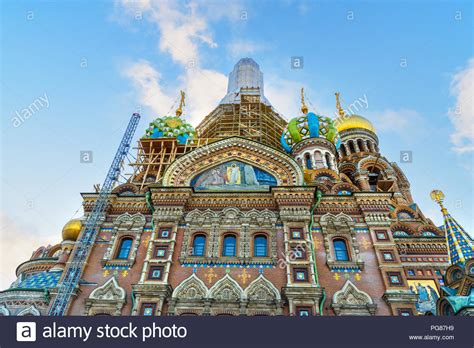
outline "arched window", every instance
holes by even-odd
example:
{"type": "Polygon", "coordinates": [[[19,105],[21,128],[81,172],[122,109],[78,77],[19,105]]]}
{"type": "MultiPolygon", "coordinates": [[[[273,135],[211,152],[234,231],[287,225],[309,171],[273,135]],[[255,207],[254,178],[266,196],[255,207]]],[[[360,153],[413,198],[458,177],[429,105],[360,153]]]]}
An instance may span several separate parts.
{"type": "Polygon", "coordinates": [[[193,256],[204,256],[205,249],[206,243],[206,236],[204,235],[199,234],[194,237],[193,244],[193,256]]]}
{"type": "Polygon", "coordinates": [[[117,259],[128,259],[130,253],[133,240],[132,238],[128,237],[121,239],[119,248],[117,254],[117,259]]]}
{"type": "Polygon", "coordinates": [[[223,245],[222,256],[236,256],[236,237],[233,235],[228,235],[224,237],[223,245]]]}
{"type": "Polygon", "coordinates": [[[359,151],[364,152],[364,148],[363,141],[360,139],[358,139],[357,142],[359,149],[359,151]]]}
{"type": "Polygon", "coordinates": [[[307,152],[305,155],[305,159],[306,169],[312,169],[312,163],[310,155],[307,152]]]}
{"type": "Polygon", "coordinates": [[[266,257],[268,256],[267,247],[267,237],[264,235],[258,235],[254,237],[254,256],[257,257],[266,257]]]}
{"type": "Polygon", "coordinates": [[[335,257],[337,261],[349,261],[349,257],[347,247],[345,240],[341,239],[334,239],[333,242],[335,257]]]}
{"type": "Polygon", "coordinates": [[[326,164],[328,169],[333,169],[332,166],[331,158],[328,152],[327,154],[326,152],[325,156],[326,164]]]}
{"type": "Polygon", "coordinates": [[[356,152],[355,149],[354,143],[351,139],[348,143],[349,147],[350,153],[354,153],[356,152]]]}
{"type": "Polygon", "coordinates": [[[368,139],[366,142],[368,150],[370,151],[368,152],[373,152],[372,148],[371,144],[372,145],[370,141],[368,139]]]}

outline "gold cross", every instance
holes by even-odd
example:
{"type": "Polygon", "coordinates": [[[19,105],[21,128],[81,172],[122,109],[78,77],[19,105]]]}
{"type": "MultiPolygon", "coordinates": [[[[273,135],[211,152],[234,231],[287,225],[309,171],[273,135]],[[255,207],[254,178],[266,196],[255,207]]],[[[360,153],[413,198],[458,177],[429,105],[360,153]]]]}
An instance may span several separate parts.
{"type": "Polygon", "coordinates": [[[109,274],[109,270],[104,270],[103,273],[103,277],[107,277],[109,274]]]}
{"type": "Polygon", "coordinates": [[[336,272],[333,276],[333,277],[335,280],[339,280],[340,279],[340,275],[337,273],[336,272]]]}
{"type": "Polygon", "coordinates": [[[356,278],[354,279],[358,281],[361,280],[361,275],[358,273],[356,273],[354,277],[356,278]]]}
{"type": "Polygon", "coordinates": [[[206,273],[205,277],[206,277],[209,284],[212,283],[213,279],[217,277],[217,273],[216,275],[213,269],[214,268],[210,268],[208,272],[206,273]]]}
{"type": "Polygon", "coordinates": [[[122,277],[125,277],[123,278],[127,277],[128,273],[127,269],[126,271],[125,269],[122,273],[122,277]]]}
{"type": "Polygon", "coordinates": [[[241,273],[238,277],[242,282],[245,285],[248,279],[252,277],[248,274],[246,269],[244,268],[241,273]]]}

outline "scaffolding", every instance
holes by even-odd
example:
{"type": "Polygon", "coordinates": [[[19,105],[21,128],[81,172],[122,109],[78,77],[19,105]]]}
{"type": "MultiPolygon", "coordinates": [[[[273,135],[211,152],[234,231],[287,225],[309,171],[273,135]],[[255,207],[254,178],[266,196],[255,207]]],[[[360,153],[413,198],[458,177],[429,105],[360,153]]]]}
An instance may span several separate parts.
{"type": "Polygon", "coordinates": [[[170,164],[177,158],[196,148],[207,145],[220,139],[201,138],[195,139],[190,139],[184,144],[179,144],[175,138],[143,138],[138,141],[138,146],[134,148],[137,154],[136,160],[129,163],[133,169],[133,173],[130,178],[129,182],[134,183],[141,191],[146,186],[150,184],[161,184],[164,173],[170,164]]]}
{"type": "Polygon", "coordinates": [[[208,115],[204,119],[196,129],[198,137],[207,138],[226,138],[234,136],[239,136],[253,140],[273,147],[278,149],[281,147],[280,143],[280,139],[287,121],[283,118],[269,105],[262,103],[258,91],[248,88],[246,89],[242,88],[240,94],[240,100],[238,103],[226,104],[221,104],[208,115]]]}

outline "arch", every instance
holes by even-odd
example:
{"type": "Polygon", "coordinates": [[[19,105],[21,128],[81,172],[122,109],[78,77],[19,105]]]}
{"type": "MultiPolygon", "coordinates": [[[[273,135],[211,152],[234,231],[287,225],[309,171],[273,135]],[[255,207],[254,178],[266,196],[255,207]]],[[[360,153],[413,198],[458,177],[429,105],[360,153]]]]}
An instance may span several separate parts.
{"type": "Polygon", "coordinates": [[[280,301],[281,297],[280,293],[276,287],[268,280],[261,274],[254,280],[253,280],[245,290],[244,293],[245,298],[251,301],[280,301]]]}
{"type": "Polygon", "coordinates": [[[207,297],[214,299],[219,301],[232,302],[240,301],[241,299],[245,299],[245,295],[243,290],[237,282],[227,274],[217,282],[209,289],[207,297]]]}
{"type": "Polygon", "coordinates": [[[190,185],[193,178],[208,169],[229,161],[236,160],[256,167],[267,172],[275,178],[278,186],[299,186],[304,184],[304,177],[302,169],[294,159],[280,151],[266,145],[261,144],[252,140],[238,137],[232,137],[214,142],[208,145],[197,148],[176,159],[168,168],[165,172],[163,178],[163,186],[185,187],[190,185]]]}
{"type": "Polygon", "coordinates": [[[365,292],[359,289],[349,280],[347,280],[342,288],[333,295],[332,302],[332,306],[336,313],[336,315],[374,315],[376,310],[376,305],[374,305],[372,298],[365,292]]]}
{"type": "Polygon", "coordinates": [[[411,236],[415,235],[415,231],[408,225],[404,223],[399,222],[391,225],[390,229],[394,237],[404,237],[411,236]]]}
{"type": "Polygon", "coordinates": [[[253,256],[256,257],[267,257],[268,255],[268,238],[267,234],[261,233],[255,233],[253,237],[253,256]]]}
{"type": "Polygon", "coordinates": [[[358,147],[360,152],[365,152],[364,149],[364,144],[362,139],[358,139],[357,142],[358,147]]]}
{"type": "Polygon", "coordinates": [[[304,155],[304,158],[305,168],[310,170],[313,169],[313,166],[311,157],[309,153],[307,151],[304,155]]]}
{"type": "Polygon", "coordinates": [[[223,235],[222,244],[221,255],[224,257],[235,257],[237,254],[237,241],[238,239],[236,234],[234,233],[226,233],[223,235]]]}
{"type": "Polygon", "coordinates": [[[127,212],[123,214],[122,214],[115,219],[114,222],[114,226],[118,227],[122,227],[124,225],[123,227],[130,228],[135,227],[143,227],[146,223],[146,219],[144,215],[140,213],[133,214],[133,215],[127,212]]]}
{"type": "Polygon", "coordinates": [[[194,272],[193,274],[180,283],[174,290],[172,294],[172,298],[180,300],[201,300],[205,298],[209,290],[201,279],[198,278],[194,272]]]}
{"type": "Polygon", "coordinates": [[[350,140],[347,142],[350,154],[352,154],[356,152],[354,142],[353,140],[350,140]]]}
{"type": "Polygon", "coordinates": [[[40,316],[41,314],[39,310],[34,306],[36,305],[31,305],[31,306],[25,309],[24,309],[17,314],[17,316],[26,316],[30,315],[35,316],[40,316]]]}
{"type": "Polygon", "coordinates": [[[140,193],[138,187],[134,184],[130,183],[126,183],[115,187],[111,192],[120,195],[132,195],[140,193]]]}
{"type": "Polygon", "coordinates": [[[390,164],[383,158],[381,157],[376,157],[372,155],[365,157],[358,162],[357,165],[357,171],[361,172],[367,170],[374,168],[376,168],[381,172],[391,168],[390,164]]]}
{"type": "Polygon", "coordinates": [[[431,237],[440,237],[444,235],[444,233],[438,228],[434,226],[430,225],[420,225],[418,228],[418,230],[417,235],[431,237]]]}
{"type": "Polygon", "coordinates": [[[101,286],[94,289],[89,295],[89,299],[100,300],[114,301],[119,300],[125,300],[126,294],[125,290],[119,286],[115,277],[111,277],[110,279],[101,286]]]}
{"type": "Polygon", "coordinates": [[[336,261],[350,261],[350,256],[348,248],[347,240],[341,237],[337,237],[332,239],[332,243],[334,252],[334,256],[336,261]]]}
{"type": "Polygon", "coordinates": [[[204,233],[198,232],[193,235],[192,248],[192,249],[193,256],[203,256],[205,255],[207,240],[207,235],[204,233]]]}
{"type": "Polygon", "coordinates": [[[125,260],[129,259],[132,249],[133,241],[134,241],[133,237],[127,235],[122,237],[121,237],[118,242],[118,246],[115,255],[115,259],[118,259],[125,260]]]}
{"type": "Polygon", "coordinates": [[[345,182],[334,185],[331,190],[332,195],[333,194],[344,195],[346,194],[347,195],[354,193],[352,192],[359,192],[359,190],[356,186],[351,183],[345,182]],[[349,192],[347,193],[343,193],[343,191],[349,192]]]}
{"type": "Polygon", "coordinates": [[[333,166],[331,158],[331,155],[327,152],[326,151],[325,155],[324,155],[327,168],[332,170],[334,169],[333,166]]]}

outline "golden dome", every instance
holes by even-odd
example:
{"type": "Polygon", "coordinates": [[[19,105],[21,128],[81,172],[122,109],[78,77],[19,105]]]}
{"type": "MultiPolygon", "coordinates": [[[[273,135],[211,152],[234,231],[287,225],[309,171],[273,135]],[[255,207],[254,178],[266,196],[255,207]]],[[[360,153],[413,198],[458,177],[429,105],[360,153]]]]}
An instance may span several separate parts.
{"type": "Polygon", "coordinates": [[[82,224],[81,220],[77,219],[72,219],[64,226],[62,232],[62,236],[63,240],[76,241],[80,233],[82,228],[82,224]]]}
{"type": "Polygon", "coordinates": [[[338,132],[341,132],[349,129],[353,129],[358,128],[367,130],[372,132],[375,133],[375,129],[370,121],[363,117],[358,115],[350,115],[352,116],[342,118],[338,118],[335,122],[338,132]]]}

